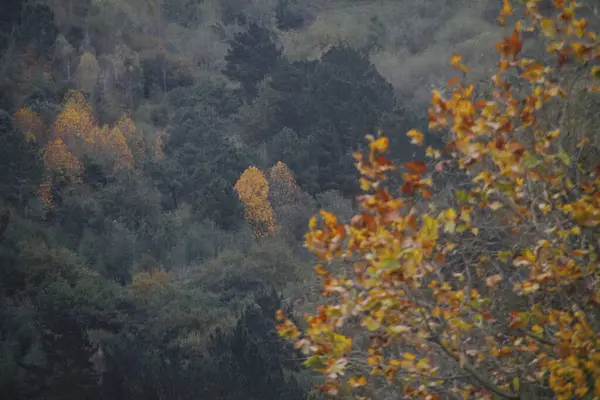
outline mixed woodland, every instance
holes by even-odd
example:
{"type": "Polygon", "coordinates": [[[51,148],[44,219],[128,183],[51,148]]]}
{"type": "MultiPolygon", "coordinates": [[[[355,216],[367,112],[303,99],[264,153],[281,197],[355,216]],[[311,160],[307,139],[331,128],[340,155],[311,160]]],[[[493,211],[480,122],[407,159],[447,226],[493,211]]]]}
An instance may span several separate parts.
{"type": "MultiPolygon", "coordinates": [[[[427,212],[428,206],[455,207],[454,194],[473,204],[457,214],[444,213],[444,233],[461,233],[459,251],[440,250],[448,264],[430,289],[450,288],[464,297],[483,261],[493,272],[479,278],[494,287],[520,281],[489,259],[518,257],[517,247],[537,243],[549,225],[503,215],[500,201],[482,200],[463,167],[475,164],[474,148],[457,142],[450,129],[435,131],[449,115],[427,113],[432,91],[439,107],[457,66],[472,85],[463,95],[472,99],[496,98],[491,78],[500,60],[495,43],[508,33],[497,16],[509,13],[504,0],[3,0],[0,6],[0,398],[20,400],[197,400],[298,400],[327,398],[315,384],[343,397],[351,394],[335,388],[342,371],[329,368],[344,357],[334,352],[348,344],[344,336],[333,333],[343,323],[321,315],[318,324],[309,318],[307,338],[293,343],[282,336],[298,338],[303,313],[325,308],[323,294],[344,292],[351,265],[346,258],[333,267],[339,278],[314,265],[320,257],[333,264],[343,239],[334,233],[353,231],[353,245],[364,240],[370,228],[382,235],[387,219],[365,224],[365,211],[391,200],[363,177],[378,181],[383,170],[389,175],[386,184],[417,199],[410,214],[427,212]],[[431,149],[445,147],[474,157],[454,164],[431,149]],[[437,174],[425,182],[423,158],[435,154],[437,174]],[[471,225],[470,212],[479,203],[483,225],[471,225]],[[327,228],[316,232],[314,216],[322,209],[327,228]],[[408,166],[409,172],[391,169],[392,163],[408,166]],[[373,188],[381,197],[360,197],[373,188]],[[358,229],[342,228],[334,216],[358,229]]],[[[569,84],[568,105],[550,107],[542,130],[560,124],[558,159],[575,170],[564,173],[579,185],[600,160],[600,98],[581,84],[582,69],[563,69],[557,77],[569,84]]],[[[484,366],[507,373],[490,388],[468,375],[463,382],[427,391],[400,384],[410,395],[489,398],[489,391],[502,398],[553,398],[553,391],[543,385],[516,397],[515,378],[528,380],[528,370],[509,364],[484,366]]],[[[559,288],[569,293],[555,297],[556,308],[571,308],[573,293],[594,318],[588,330],[600,332],[598,269],[590,267],[559,288]]],[[[416,343],[402,343],[393,349],[372,345],[386,324],[401,326],[396,333],[416,332],[416,325],[389,320],[383,311],[360,325],[370,327],[365,335],[355,326],[357,352],[382,358],[416,343]]],[[[566,249],[594,264],[600,218],[593,210],[584,216],[594,221],[580,238],[561,237],[576,247],[566,249]]],[[[586,376],[600,392],[600,339],[585,338],[593,367],[586,376]]],[[[508,290],[495,292],[495,311],[532,305],[508,290]]],[[[522,51],[545,62],[549,58],[537,37],[524,33],[522,51]]],[[[398,387],[378,381],[369,385],[371,397],[384,399],[399,398],[398,387]]],[[[525,204],[520,194],[509,205],[526,208],[546,204],[525,217],[539,220],[551,215],[549,201],[525,204]]],[[[600,18],[591,0],[577,11],[587,20],[583,29],[599,32],[600,18]]],[[[406,287],[407,281],[395,282],[390,262],[382,287],[406,287]]],[[[455,373],[457,366],[433,354],[445,376],[455,373]]],[[[499,339],[486,343],[495,358],[505,350],[499,339]]],[[[430,232],[424,257],[438,260],[430,242],[439,237],[430,232]]],[[[539,13],[554,12],[556,3],[539,1],[539,13]]],[[[595,398],[592,391],[568,392],[569,398],[595,398]]],[[[546,158],[524,160],[528,169],[542,165],[546,158]]],[[[439,229],[433,217],[423,214],[430,231],[439,229]]],[[[372,296],[362,314],[378,309],[372,296]]],[[[367,386],[363,376],[350,382],[350,386],[367,386]]],[[[553,193],[535,188],[526,189],[546,197],[553,193]]],[[[527,87],[515,85],[515,94],[526,94],[527,87]]],[[[496,324],[479,328],[504,333],[496,324]]],[[[473,333],[474,344],[486,337],[473,333]]],[[[397,299],[407,292],[388,292],[397,299]]],[[[584,66],[598,65],[598,56],[584,66]]],[[[522,175],[503,178],[523,181],[522,175]]]]}

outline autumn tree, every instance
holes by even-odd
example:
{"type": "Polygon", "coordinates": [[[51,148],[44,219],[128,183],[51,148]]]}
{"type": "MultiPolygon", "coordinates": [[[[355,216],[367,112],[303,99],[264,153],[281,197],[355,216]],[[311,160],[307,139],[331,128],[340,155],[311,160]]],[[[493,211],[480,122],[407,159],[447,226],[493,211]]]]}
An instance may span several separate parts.
{"type": "MultiPolygon", "coordinates": [[[[322,222],[312,218],[305,245],[322,261],[315,270],[323,280],[324,303],[298,327],[279,312],[279,334],[291,338],[307,357],[305,364],[324,374],[324,390],[333,395],[353,390],[362,398],[380,396],[384,381],[405,398],[493,398],[516,399],[543,398],[600,398],[600,288],[598,256],[600,251],[600,167],[580,160],[590,136],[574,139],[569,120],[573,113],[567,103],[576,90],[600,90],[600,41],[584,19],[576,17],[578,6],[574,0],[555,0],[556,15],[543,16],[536,0],[523,1],[524,17],[517,18],[510,0],[504,0],[499,21],[507,27],[510,19],[516,20],[513,29],[495,46],[500,54],[497,72],[491,77],[492,94],[475,100],[474,86],[458,76],[450,81],[448,95],[434,89],[429,114],[430,129],[444,130],[450,139],[444,151],[427,148],[434,170],[423,161],[411,161],[401,166],[393,165],[384,154],[389,145],[387,137],[371,138],[369,155],[355,154],[361,176],[360,212],[345,225],[329,212],[321,211],[322,222]],[[467,182],[448,200],[433,183],[439,175],[448,176],[448,170],[466,177],[467,182]],[[525,56],[523,49],[524,32],[538,32],[547,45],[544,61],[525,56]],[[391,189],[387,178],[394,169],[403,173],[403,185],[397,193],[391,189]],[[338,274],[334,261],[353,267],[338,274]]],[[[408,135],[416,145],[423,142],[423,133],[411,129],[408,135]]],[[[455,54],[450,63],[461,72],[469,70],[455,54]]]]}
{"type": "Polygon", "coordinates": [[[274,212],[275,218],[277,220],[280,235],[285,235],[287,233],[291,243],[296,243],[302,240],[306,227],[306,219],[315,211],[313,198],[305,192],[300,189],[292,172],[285,163],[278,161],[268,171],[267,176],[267,180],[269,184],[269,194],[268,198],[274,212]]]}
{"type": "Polygon", "coordinates": [[[112,128],[104,127],[102,131],[106,133],[100,136],[101,145],[108,154],[106,155],[113,159],[115,171],[121,168],[131,169],[134,165],[134,159],[128,143],[127,137],[134,137],[136,148],[139,152],[143,152],[143,144],[140,144],[141,140],[138,136],[134,136],[135,131],[135,126],[132,120],[128,118],[121,118],[112,128]]]}
{"type": "Polygon", "coordinates": [[[267,178],[269,185],[269,199],[273,207],[276,207],[295,202],[300,194],[300,190],[292,173],[284,162],[279,161],[268,170],[267,178]]]}
{"type": "Polygon", "coordinates": [[[98,127],[94,117],[92,108],[87,102],[82,93],[73,90],[70,90],[64,98],[62,112],[58,115],[53,125],[52,132],[53,137],[58,138],[80,138],[84,143],[91,144],[96,142],[97,133],[98,127]]]}
{"type": "Polygon", "coordinates": [[[27,107],[23,107],[15,113],[15,124],[26,136],[27,140],[34,140],[39,141],[43,139],[45,128],[44,122],[38,114],[27,107]]]}
{"type": "Polygon", "coordinates": [[[272,207],[268,199],[269,193],[269,185],[262,171],[254,166],[249,166],[242,174],[234,187],[240,200],[245,206],[247,220],[251,227],[255,236],[259,238],[271,235],[276,231],[276,224],[272,207]]]}
{"type": "Polygon", "coordinates": [[[58,176],[62,179],[66,179],[70,182],[78,182],[81,174],[82,166],[80,162],[72,153],[68,151],[67,147],[62,139],[58,138],[48,143],[48,144],[44,151],[44,164],[47,170],[53,174],[58,176]]]}

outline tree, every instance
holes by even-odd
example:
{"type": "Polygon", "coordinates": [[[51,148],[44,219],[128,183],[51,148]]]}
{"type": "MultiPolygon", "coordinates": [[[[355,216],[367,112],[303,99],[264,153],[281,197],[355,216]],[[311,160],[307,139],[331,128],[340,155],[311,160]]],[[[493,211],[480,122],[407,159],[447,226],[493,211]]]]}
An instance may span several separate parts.
{"type": "Polygon", "coordinates": [[[37,187],[41,180],[43,169],[43,162],[38,144],[34,141],[27,139],[24,133],[15,128],[9,114],[1,110],[0,112],[0,198],[13,204],[18,205],[22,205],[26,204],[27,200],[36,195],[37,187]]]}
{"type": "Polygon", "coordinates": [[[272,38],[271,33],[266,29],[255,23],[250,23],[247,31],[236,34],[231,44],[231,48],[226,57],[227,64],[223,73],[228,77],[240,82],[249,99],[256,96],[258,83],[275,68],[281,57],[281,50],[278,49],[272,38]]]}
{"type": "Polygon", "coordinates": [[[291,243],[296,244],[298,240],[302,240],[306,226],[306,220],[314,211],[314,201],[311,196],[301,190],[289,168],[283,162],[279,161],[268,170],[267,179],[269,186],[269,192],[268,199],[273,209],[276,221],[278,221],[279,232],[279,236],[289,233],[291,243]]]}
{"type": "Polygon", "coordinates": [[[18,128],[26,135],[27,140],[33,140],[40,142],[44,138],[45,128],[43,121],[38,114],[34,112],[28,107],[24,107],[19,109],[15,115],[15,123],[18,128]]]}
{"type": "Polygon", "coordinates": [[[257,238],[261,238],[273,234],[276,230],[276,224],[272,208],[268,198],[269,192],[269,185],[262,171],[253,166],[249,166],[244,172],[234,186],[240,200],[245,206],[247,220],[257,238]]]}
{"type": "Polygon", "coordinates": [[[270,317],[281,304],[281,300],[276,292],[263,290],[257,294],[253,303],[246,307],[231,333],[217,332],[210,338],[209,353],[212,365],[206,376],[209,387],[206,396],[217,396],[221,399],[232,399],[270,400],[281,399],[300,400],[306,398],[306,393],[294,373],[293,364],[286,360],[286,355],[291,358],[292,352],[273,331],[275,321],[270,317]]]}
{"type": "Polygon", "coordinates": [[[297,184],[293,175],[287,166],[283,162],[279,161],[268,170],[267,178],[269,185],[269,201],[272,206],[277,207],[297,201],[300,194],[300,189],[297,184]]]}
{"type": "Polygon", "coordinates": [[[305,5],[298,4],[298,0],[278,0],[275,12],[276,19],[278,28],[285,31],[292,30],[300,28],[308,22],[306,21],[313,18],[305,5]]]}
{"type": "Polygon", "coordinates": [[[70,152],[68,150],[62,139],[58,138],[48,143],[48,144],[44,151],[44,166],[54,175],[60,177],[61,180],[65,180],[69,182],[79,182],[82,170],[82,166],[79,160],[70,152]]]}
{"type": "Polygon", "coordinates": [[[144,150],[141,143],[141,138],[133,136],[136,130],[133,121],[128,118],[122,118],[110,130],[107,134],[102,136],[106,143],[105,146],[115,160],[115,169],[125,168],[128,169],[132,169],[134,165],[134,159],[128,143],[127,137],[134,138],[136,146],[134,147],[140,152],[144,150]]]}
{"type": "Polygon", "coordinates": [[[20,21],[23,4],[23,0],[11,0],[4,3],[4,11],[0,17],[0,55],[3,55],[5,50],[11,41],[13,31],[20,21]]]}
{"type": "Polygon", "coordinates": [[[117,294],[113,286],[79,263],[76,256],[55,243],[47,230],[31,221],[21,219],[16,212],[12,212],[8,228],[0,244],[0,262],[3,266],[0,275],[1,286],[0,291],[0,342],[4,350],[0,363],[0,397],[5,398],[45,398],[52,400],[75,398],[97,399],[98,377],[89,360],[96,350],[88,335],[89,330],[100,329],[109,329],[110,323],[105,310],[114,309],[114,300],[117,294]]]}
{"type": "MultiPolygon", "coordinates": [[[[384,156],[389,144],[387,137],[371,138],[369,155],[355,154],[364,193],[360,198],[360,212],[342,225],[333,214],[321,210],[322,223],[313,217],[305,244],[323,263],[316,266],[317,274],[323,278],[323,293],[330,300],[318,307],[317,315],[308,315],[303,330],[280,314],[279,334],[293,339],[308,358],[305,363],[325,375],[323,389],[333,395],[350,389],[370,398],[384,390],[378,383],[378,375],[407,397],[439,398],[444,397],[520,399],[539,398],[597,398],[600,394],[600,288],[599,283],[600,171],[595,163],[576,162],[590,136],[574,137],[566,100],[575,93],[558,85],[557,76],[585,81],[585,90],[599,90],[600,69],[589,62],[599,58],[600,42],[596,33],[587,30],[586,19],[576,19],[576,1],[554,1],[558,16],[546,17],[539,13],[536,1],[524,2],[524,18],[518,19],[511,33],[496,45],[500,54],[499,71],[492,76],[493,94],[475,101],[474,87],[457,78],[450,80],[451,91],[447,97],[435,89],[428,118],[432,129],[448,129],[449,141],[443,152],[428,147],[427,154],[436,161],[435,171],[451,178],[450,171],[459,171],[470,180],[464,189],[455,190],[455,199],[444,198],[433,186],[433,175],[424,161],[409,161],[402,166],[404,183],[396,196],[386,181],[388,172],[397,168],[384,156]],[[524,31],[530,29],[550,41],[547,52],[555,56],[561,69],[522,55],[524,31]],[[354,265],[338,273],[331,264],[335,260],[354,265]],[[581,64],[570,71],[566,68],[572,63],[581,64]]],[[[503,25],[515,13],[510,1],[505,0],[499,20],[503,25]]],[[[412,129],[407,135],[417,144],[423,141],[423,133],[412,129]]],[[[450,63],[460,71],[469,70],[455,54],[450,63]]]]}
{"type": "Polygon", "coordinates": [[[54,14],[52,10],[48,5],[42,4],[26,4],[21,12],[22,17],[17,36],[22,45],[31,44],[35,45],[37,49],[43,53],[49,51],[54,44],[58,33],[58,28],[55,23],[54,18],[54,14]]]}
{"type": "MultiPolygon", "coordinates": [[[[175,209],[184,202],[192,206],[196,215],[203,219],[210,219],[224,229],[230,229],[240,223],[243,215],[243,207],[236,196],[233,188],[240,175],[250,163],[246,149],[238,146],[222,134],[226,126],[219,114],[220,107],[212,105],[222,104],[218,99],[223,95],[214,90],[214,96],[194,95],[172,100],[176,105],[170,117],[168,132],[165,136],[163,147],[164,159],[153,162],[153,176],[165,197],[165,206],[169,209],[175,209]]],[[[223,112],[229,107],[224,107],[223,112]]]]}
{"type": "Polygon", "coordinates": [[[88,93],[92,93],[98,81],[98,77],[100,72],[100,68],[98,62],[93,54],[89,52],[86,52],[81,55],[77,69],[77,84],[79,89],[83,91],[88,93]]]}
{"type": "Polygon", "coordinates": [[[302,189],[312,194],[328,190],[340,190],[345,196],[357,193],[356,177],[351,152],[356,149],[358,140],[365,132],[375,133],[382,115],[392,110],[395,104],[393,88],[378,72],[365,54],[345,45],[337,45],[324,54],[320,60],[289,63],[282,62],[272,75],[271,86],[276,92],[269,101],[269,127],[261,132],[263,141],[269,142],[286,128],[293,130],[301,142],[310,142],[307,150],[304,143],[299,143],[298,151],[308,155],[309,159],[299,160],[295,150],[285,155],[277,155],[278,159],[286,163],[295,174],[302,189]]]}
{"type": "Polygon", "coordinates": [[[100,126],[94,116],[92,107],[88,103],[80,92],[70,90],[65,98],[63,109],[54,122],[52,132],[53,136],[58,138],[71,150],[81,157],[87,156],[93,159],[104,167],[116,171],[123,168],[132,169],[135,161],[129,144],[135,149],[138,157],[143,160],[144,145],[142,138],[137,134],[135,125],[129,117],[121,117],[113,127],[106,125],[100,126]]]}
{"type": "Polygon", "coordinates": [[[62,112],[58,115],[53,125],[52,136],[56,138],[66,138],[71,142],[76,138],[80,138],[84,143],[91,144],[95,143],[97,139],[97,135],[98,127],[93,115],[92,107],[88,104],[82,93],[70,89],[64,99],[62,112]]]}

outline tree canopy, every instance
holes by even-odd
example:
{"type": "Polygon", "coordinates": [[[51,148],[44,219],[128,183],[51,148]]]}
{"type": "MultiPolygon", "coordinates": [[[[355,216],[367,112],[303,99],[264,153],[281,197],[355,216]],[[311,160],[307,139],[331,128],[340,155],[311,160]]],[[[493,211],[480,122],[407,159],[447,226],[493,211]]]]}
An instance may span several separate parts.
{"type": "MultiPolygon", "coordinates": [[[[459,76],[448,81],[449,91],[434,90],[429,111],[429,128],[448,131],[449,139],[443,151],[427,148],[432,163],[414,160],[396,166],[385,157],[390,142],[386,136],[368,136],[370,153],[355,155],[361,176],[360,212],[343,224],[330,212],[321,211],[322,223],[312,217],[305,244],[322,263],[314,268],[322,280],[322,294],[328,298],[298,326],[279,312],[281,335],[292,339],[307,358],[305,364],[324,375],[323,389],[331,395],[354,391],[362,398],[378,397],[386,390],[379,377],[407,397],[440,398],[444,397],[525,399],[546,397],[563,399],[600,397],[598,246],[600,171],[596,160],[586,163],[580,156],[589,138],[574,138],[572,129],[564,120],[570,116],[565,105],[576,92],[556,79],[558,71],[576,65],[573,71],[584,92],[598,91],[600,47],[597,34],[589,29],[585,18],[578,18],[576,1],[554,1],[555,14],[543,15],[536,1],[524,2],[523,18],[514,14],[517,7],[505,0],[499,18],[509,33],[495,46],[500,56],[490,95],[475,98],[474,87],[459,76]],[[547,57],[533,58],[524,52],[524,34],[533,31],[546,40],[547,57]],[[466,179],[450,198],[433,185],[436,178],[459,173],[466,179]],[[397,190],[386,183],[390,170],[401,169],[404,184],[397,190]]],[[[457,53],[450,62],[460,74],[469,70],[457,53]]],[[[422,144],[424,134],[415,130],[407,132],[414,144],[422,144]]]]}

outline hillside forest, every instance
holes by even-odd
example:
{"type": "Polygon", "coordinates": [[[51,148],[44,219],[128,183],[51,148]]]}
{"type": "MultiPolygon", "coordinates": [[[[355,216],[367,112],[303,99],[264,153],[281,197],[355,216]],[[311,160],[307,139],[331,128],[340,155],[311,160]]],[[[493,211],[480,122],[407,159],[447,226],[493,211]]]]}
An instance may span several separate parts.
{"type": "MultiPolygon", "coordinates": [[[[322,315],[337,307],[323,296],[329,292],[345,293],[351,263],[339,253],[340,238],[330,232],[352,231],[356,253],[375,245],[359,246],[370,231],[375,242],[393,246],[383,218],[359,228],[368,210],[392,200],[385,193],[369,199],[362,194],[378,187],[381,171],[388,173],[388,187],[410,192],[416,202],[410,214],[453,205],[454,193],[467,202],[500,192],[524,177],[492,172],[485,176],[490,192],[475,190],[465,166],[476,164],[473,147],[455,138],[452,129],[434,131],[451,117],[426,111],[431,99],[439,105],[441,96],[462,96],[447,89],[457,66],[473,85],[464,93],[471,99],[498,98],[490,78],[499,64],[496,42],[508,32],[497,16],[510,14],[503,0],[0,0],[0,398],[20,400],[315,400],[329,398],[316,385],[349,400],[351,393],[337,389],[341,345],[349,342],[335,331],[344,324],[322,315]],[[446,146],[459,163],[437,160],[436,175],[423,184],[421,159],[446,146]],[[319,322],[302,323],[302,314],[320,309],[319,322]],[[326,258],[340,279],[313,265],[326,258]],[[322,209],[327,229],[317,230],[314,218],[322,209]],[[411,174],[391,168],[392,163],[408,166],[411,174]],[[300,337],[295,323],[307,330],[306,337],[293,344],[300,337]]],[[[433,284],[427,274],[414,274],[423,281],[396,281],[392,272],[360,288],[367,290],[381,284],[396,300],[425,284],[463,298],[482,262],[538,241],[544,228],[536,222],[551,214],[546,205],[533,212],[536,223],[483,213],[484,226],[472,226],[468,206],[458,216],[446,211],[444,232],[461,231],[460,251],[440,250],[449,264],[433,284]],[[457,228],[453,218],[467,223],[457,228]]],[[[563,107],[551,106],[541,130],[560,122],[558,159],[578,167],[569,177],[583,186],[585,172],[596,166],[600,153],[598,96],[580,84],[581,69],[563,69],[557,78],[569,84],[569,102],[563,107]]],[[[411,397],[440,398],[493,398],[473,375],[455,386],[434,385],[437,389],[370,382],[368,395],[378,399],[399,399],[398,385],[411,397]]],[[[349,328],[359,352],[387,358],[416,342],[385,348],[377,329],[398,322],[378,308],[381,301],[368,296],[363,304],[369,328],[366,336],[356,327],[349,328]]],[[[598,332],[598,269],[590,267],[554,297],[557,309],[573,307],[573,293],[596,318],[588,330],[598,332]]],[[[513,392],[500,377],[491,391],[501,398],[555,398],[552,384],[515,395],[515,378],[529,378],[523,367],[493,362],[484,368],[505,371],[513,392]]],[[[591,257],[598,240],[597,223],[579,237],[562,236],[578,257],[591,257]]],[[[499,314],[515,304],[526,308],[540,299],[523,300],[510,291],[499,291],[492,303],[499,314]]],[[[582,1],[578,13],[587,21],[578,28],[598,32],[600,20],[594,0],[582,1]]],[[[545,62],[550,59],[538,37],[524,33],[522,51],[545,62]]],[[[600,366],[586,375],[598,391],[564,392],[568,398],[598,398],[600,366]]],[[[567,5],[562,0],[528,1],[542,14],[567,5]]],[[[591,362],[600,364],[600,339],[584,339],[591,362]]],[[[494,273],[480,280],[496,285],[508,272],[491,262],[494,273]]],[[[424,256],[437,260],[432,241],[438,240],[437,232],[420,239],[429,247],[424,256]]],[[[534,207],[520,194],[510,198],[514,207],[534,207]]],[[[506,351],[497,337],[486,345],[498,354],[506,351]]],[[[449,375],[457,367],[431,355],[449,375]]],[[[364,376],[349,382],[352,387],[367,386],[364,376]]],[[[527,159],[527,168],[544,164],[533,156],[527,159]]],[[[417,332],[404,322],[396,333],[417,332]]],[[[437,230],[428,214],[423,214],[430,231],[437,230]]],[[[355,304],[342,295],[344,311],[355,304]]],[[[443,344],[450,359],[458,350],[443,344]]],[[[527,89],[515,83],[514,92],[523,95],[527,89]]],[[[499,329],[477,321],[482,331],[499,329]]],[[[516,285],[519,273],[503,280],[516,285]]],[[[473,344],[488,337],[473,333],[473,344]]],[[[560,376],[566,382],[584,378],[560,376]]],[[[597,65],[597,55],[584,66],[597,65]]],[[[540,188],[542,197],[554,193],[540,188]]]]}

